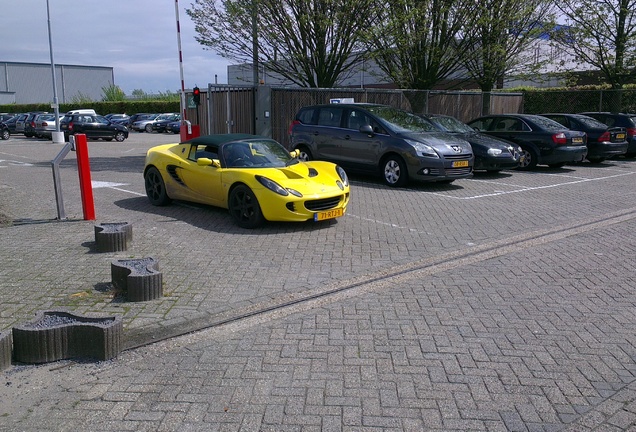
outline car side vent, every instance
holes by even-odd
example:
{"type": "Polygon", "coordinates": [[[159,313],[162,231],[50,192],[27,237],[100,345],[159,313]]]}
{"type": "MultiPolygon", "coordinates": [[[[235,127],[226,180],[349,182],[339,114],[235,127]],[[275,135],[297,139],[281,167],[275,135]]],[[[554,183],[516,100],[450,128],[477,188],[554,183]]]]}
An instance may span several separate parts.
{"type": "Polygon", "coordinates": [[[177,166],[173,165],[168,165],[166,168],[169,174],[175,181],[183,186],[185,186],[185,184],[180,178],[177,172],[177,166]]]}
{"type": "Polygon", "coordinates": [[[318,176],[318,173],[316,169],[314,168],[310,168],[308,173],[309,177],[314,177],[318,176]]]}

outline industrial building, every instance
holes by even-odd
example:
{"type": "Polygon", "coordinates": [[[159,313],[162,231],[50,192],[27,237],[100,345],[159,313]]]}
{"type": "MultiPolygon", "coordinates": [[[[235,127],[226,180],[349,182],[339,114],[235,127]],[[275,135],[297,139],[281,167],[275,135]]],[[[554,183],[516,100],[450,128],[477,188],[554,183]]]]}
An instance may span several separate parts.
{"type": "MultiPolygon", "coordinates": [[[[24,104],[53,102],[53,78],[51,64],[42,63],[5,62],[0,61],[0,105],[7,104],[24,104]]],[[[76,99],[102,100],[103,96],[103,89],[114,85],[114,72],[113,67],[70,65],[55,64],[58,103],[68,103],[76,99]]]]}

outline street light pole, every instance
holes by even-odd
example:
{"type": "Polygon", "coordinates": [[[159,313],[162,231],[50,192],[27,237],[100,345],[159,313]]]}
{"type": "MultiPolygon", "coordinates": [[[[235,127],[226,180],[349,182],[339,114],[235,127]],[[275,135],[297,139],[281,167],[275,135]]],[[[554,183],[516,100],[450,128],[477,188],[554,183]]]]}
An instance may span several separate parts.
{"type": "Polygon", "coordinates": [[[53,104],[56,126],[55,132],[52,133],[52,143],[61,143],[65,142],[63,133],[60,130],[59,107],[57,93],[56,75],[53,51],[52,43],[51,26],[50,13],[49,0],[47,0],[47,10],[48,32],[50,52],[51,66],[52,71],[53,93],[53,104]]]}

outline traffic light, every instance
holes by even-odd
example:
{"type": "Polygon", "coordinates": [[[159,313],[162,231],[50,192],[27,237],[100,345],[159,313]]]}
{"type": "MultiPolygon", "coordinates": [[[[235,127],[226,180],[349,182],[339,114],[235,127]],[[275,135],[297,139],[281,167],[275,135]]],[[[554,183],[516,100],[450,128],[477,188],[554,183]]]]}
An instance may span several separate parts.
{"type": "Polygon", "coordinates": [[[193,100],[196,105],[200,105],[200,90],[198,87],[194,87],[193,90],[193,100]]]}

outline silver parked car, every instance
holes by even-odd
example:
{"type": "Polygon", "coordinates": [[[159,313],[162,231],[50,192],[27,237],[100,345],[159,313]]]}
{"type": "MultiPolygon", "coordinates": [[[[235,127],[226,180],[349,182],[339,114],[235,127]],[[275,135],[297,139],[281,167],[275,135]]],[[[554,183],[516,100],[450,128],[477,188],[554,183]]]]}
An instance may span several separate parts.
{"type": "MultiPolygon", "coordinates": [[[[48,114],[41,114],[35,117],[34,121],[35,125],[34,132],[36,137],[43,138],[52,139],[52,133],[56,131],[57,122],[54,114],[50,113],[48,114]]],[[[58,120],[64,117],[64,115],[59,115],[58,120]]]]}

